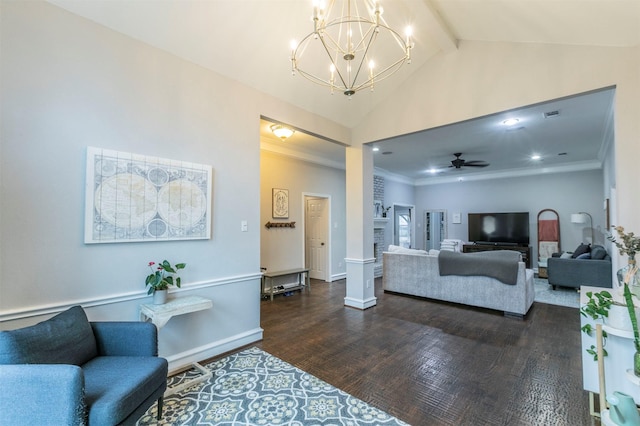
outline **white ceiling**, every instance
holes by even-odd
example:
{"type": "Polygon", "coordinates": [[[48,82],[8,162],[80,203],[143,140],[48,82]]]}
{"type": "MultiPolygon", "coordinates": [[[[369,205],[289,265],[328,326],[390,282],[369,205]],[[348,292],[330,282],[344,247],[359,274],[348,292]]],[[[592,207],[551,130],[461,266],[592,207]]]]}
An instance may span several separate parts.
{"type": "Polygon", "coordinates": [[[373,155],[376,167],[396,175],[407,177],[417,184],[439,183],[469,179],[472,174],[474,179],[535,174],[542,172],[588,170],[600,168],[607,147],[606,130],[611,131],[614,89],[607,89],[516,109],[447,126],[441,127],[370,144],[380,150],[373,155]],[[462,153],[461,158],[467,161],[483,161],[491,165],[483,168],[465,167],[458,169],[451,167],[451,160],[455,160],[454,153],[462,153]],[[502,123],[509,118],[518,118],[518,124],[508,126],[502,123]],[[549,118],[545,118],[545,113],[556,113],[549,118]],[[533,155],[541,156],[539,160],[531,160],[533,155]]]}
{"type": "MultiPolygon", "coordinates": [[[[52,3],[79,15],[216,72],[299,107],[352,128],[433,56],[439,53],[454,54],[460,40],[611,46],[635,46],[640,44],[640,0],[381,0],[388,25],[399,28],[412,25],[415,43],[411,65],[405,65],[398,73],[376,86],[375,92],[361,91],[349,99],[341,94],[330,95],[327,89],[309,82],[300,76],[292,76],[290,68],[290,42],[311,32],[311,1],[295,0],[47,0],[52,3]]],[[[592,120],[578,121],[581,114],[588,115],[602,126],[607,125],[602,114],[609,114],[611,94],[599,97],[597,107],[585,108],[579,99],[558,101],[564,111],[552,125],[559,133],[551,138],[547,133],[553,127],[538,127],[539,112],[535,107],[522,113],[531,114],[523,131],[489,135],[489,122],[480,120],[464,123],[459,134],[450,129],[434,130],[426,145],[424,134],[414,141],[411,150],[427,146],[434,151],[421,157],[425,162],[446,163],[453,152],[462,152],[465,160],[487,160],[497,172],[504,161],[496,153],[509,154],[508,168],[514,164],[525,165],[520,158],[526,151],[514,152],[514,144],[494,150],[483,148],[473,138],[496,144],[502,139],[537,138],[535,148],[541,150],[546,165],[558,163],[557,150],[565,150],[568,158],[596,161],[602,140],[586,142],[582,134],[568,137],[569,132],[590,126],[590,135],[603,133],[605,128],[595,128],[592,120]],[[435,142],[447,134],[458,134],[461,139],[454,142],[435,142]],[[563,122],[571,125],[564,129],[563,122]],[[481,125],[485,128],[470,128],[481,125]]],[[[329,165],[343,162],[344,150],[338,145],[297,132],[288,142],[290,150],[296,138],[304,139],[309,148],[321,143],[310,156],[324,155],[329,165]]],[[[397,173],[393,163],[401,158],[399,146],[394,146],[394,154],[375,165],[397,173]]],[[[423,163],[410,166],[410,179],[423,179],[419,173],[423,163]]],[[[263,145],[282,146],[282,141],[270,139],[266,130],[263,134],[263,145]]],[[[418,158],[413,150],[412,160],[418,158]]]]}

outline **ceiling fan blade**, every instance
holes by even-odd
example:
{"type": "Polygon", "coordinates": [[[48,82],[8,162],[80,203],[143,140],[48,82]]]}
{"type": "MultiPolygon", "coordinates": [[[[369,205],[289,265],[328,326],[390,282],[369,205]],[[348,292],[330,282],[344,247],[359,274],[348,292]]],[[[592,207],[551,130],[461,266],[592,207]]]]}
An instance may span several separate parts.
{"type": "Polygon", "coordinates": [[[463,166],[468,167],[486,167],[490,165],[489,163],[479,162],[468,162],[463,166]]]}

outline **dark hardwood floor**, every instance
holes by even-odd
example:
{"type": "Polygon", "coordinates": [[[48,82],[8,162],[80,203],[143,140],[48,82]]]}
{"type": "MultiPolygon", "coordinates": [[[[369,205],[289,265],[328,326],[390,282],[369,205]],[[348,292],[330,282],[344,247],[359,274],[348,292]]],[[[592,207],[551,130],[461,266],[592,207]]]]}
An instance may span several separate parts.
{"type": "Polygon", "coordinates": [[[264,330],[264,340],[254,345],[395,416],[412,425],[599,425],[589,414],[588,395],[582,388],[582,379],[578,309],[535,303],[524,320],[507,318],[498,312],[384,293],[379,278],[376,282],[377,306],[364,311],[344,307],[345,280],[329,283],[313,281],[311,294],[297,291],[293,296],[277,296],[273,302],[264,299],[261,303],[261,325],[264,330]]]}

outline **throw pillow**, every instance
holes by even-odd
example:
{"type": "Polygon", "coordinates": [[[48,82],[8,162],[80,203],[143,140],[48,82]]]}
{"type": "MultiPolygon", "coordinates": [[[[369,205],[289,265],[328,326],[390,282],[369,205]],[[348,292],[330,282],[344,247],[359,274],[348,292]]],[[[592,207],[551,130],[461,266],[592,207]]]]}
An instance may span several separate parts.
{"type": "Polygon", "coordinates": [[[75,306],[47,320],[32,326],[9,331],[0,331],[0,364],[71,364],[80,366],[97,356],[97,347],[92,328],[83,309],[79,306],[75,306]]]}
{"type": "Polygon", "coordinates": [[[591,259],[591,254],[589,253],[584,253],[580,255],[576,258],[577,260],[584,259],[591,259]]]}
{"type": "Polygon", "coordinates": [[[606,250],[601,246],[597,245],[591,249],[591,259],[600,260],[604,259],[607,255],[607,254],[606,250]]]}
{"type": "Polygon", "coordinates": [[[585,253],[589,253],[590,251],[590,245],[580,244],[576,249],[573,254],[572,257],[574,259],[581,255],[585,253]]]}
{"type": "Polygon", "coordinates": [[[563,252],[561,256],[559,257],[563,259],[568,259],[572,258],[572,253],[568,252],[563,252]]]}

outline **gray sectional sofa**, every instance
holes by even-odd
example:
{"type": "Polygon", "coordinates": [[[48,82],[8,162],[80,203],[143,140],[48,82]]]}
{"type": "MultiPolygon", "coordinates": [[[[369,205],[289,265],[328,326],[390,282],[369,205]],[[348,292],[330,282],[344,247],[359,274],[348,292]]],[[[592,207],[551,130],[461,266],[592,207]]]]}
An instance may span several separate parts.
{"type": "MultiPolygon", "coordinates": [[[[383,252],[383,289],[387,292],[391,292],[423,297],[502,311],[507,315],[524,316],[533,303],[535,294],[533,278],[533,271],[525,268],[524,262],[516,260],[517,264],[517,278],[514,285],[507,284],[489,276],[479,276],[440,275],[439,264],[439,255],[432,255],[416,250],[414,254],[408,250],[401,252],[383,252]]],[[[475,254],[468,254],[457,254],[461,256],[471,256],[475,254]]]]}

